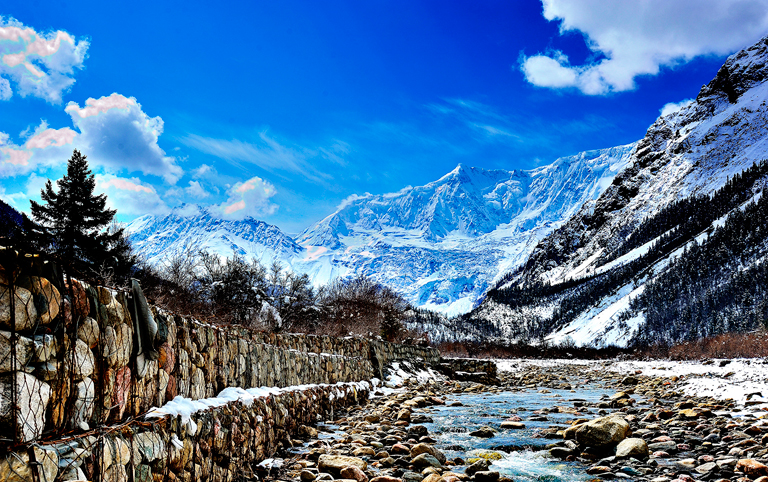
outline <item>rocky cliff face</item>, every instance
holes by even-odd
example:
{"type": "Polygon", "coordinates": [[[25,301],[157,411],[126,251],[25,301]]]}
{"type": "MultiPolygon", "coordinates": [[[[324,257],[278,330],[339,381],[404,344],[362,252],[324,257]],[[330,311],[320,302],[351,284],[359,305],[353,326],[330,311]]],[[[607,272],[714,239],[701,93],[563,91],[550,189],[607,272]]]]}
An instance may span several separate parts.
{"type": "Polygon", "coordinates": [[[768,156],[768,85],[764,82],[768,77],[768,37],[751,47],[729,57],[714,79],[702,88],[695,101],[676,112],[659,118],[648,130],[626,167],[613,180],[611,184],[594,202],[585,204],[578,213],[539,244],[525,263],[524,278],[557,281],[586,273],[589,268],[610,261],[600,258],[601,253],[608,253],[631,234],[640,221],[672,202],[696,194],[708,194],[723,186],[728,178],[768,156]]]}
{"type": "MultiPolygon", "coordinates": [[[[507,276],[498,287],[504,289],[542,282],[534,304],[522,303],[514,305],[487,299],[470,319],[496,323],[510,339],[525,332],[558,343],[626,345],[645,321],[645,313],[630,311],[630,302],[642,294],[647,284],[662,275],[671,261],[682,253],[682,247],[629,275],[616,271],[647,253],[664,232],[630,250],[620,249],[632,243],[642,224],[674,202],[698,196],[709,196],[739,173],[768,157],[768,38],[729,57],[712,81],[703,87],[695,100],[673,113],[658,118],[638,143],[625,168],[619,172],[600,196],[583,204],[576,214],[538,243],[520,270],[507,276]],[[566,326],[551,322],[568,310],[566,326]],[[616,286],[606,286],[604,279],[615,278],[616,286]]],[[[737,194],[746,200],[758,200],[765,179],[758,179],[743,188],[749,191],[737,194]]],[[[707,233],[724,224],[725,216],[702,228],[706,233],[690,233],[689,244],[707,241],[707,233]]]]}

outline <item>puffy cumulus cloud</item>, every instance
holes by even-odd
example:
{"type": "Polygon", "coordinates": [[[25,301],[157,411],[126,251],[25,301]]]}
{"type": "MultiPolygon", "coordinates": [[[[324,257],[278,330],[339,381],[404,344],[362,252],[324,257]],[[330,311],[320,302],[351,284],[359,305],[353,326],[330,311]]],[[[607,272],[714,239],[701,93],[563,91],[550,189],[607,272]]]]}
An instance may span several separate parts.
{"type": "Polygon", "coordinates": [[[560,33],[581,32],[597,60],[581,65],[571,65],[567,56],[558,51],[520,58],[520,68],[529,82],[540,87],[553,88],[575,88],[588,95],[598,95],[634,89],[636,76],[657,74],[662,66],[674,66],[704,55],[725,55],[752,44],[768,32],[768,0],[654,0],[611,2],[600,0],[543,0],[543,15],[547,20],[560,22],[560,33]]]}
{"type": "Polygon", "coordinates": [[[158,139],[163,131],[163,120],[159,117],[150,117],[143,110],[135,98],[114,93],[98,99],[88,98],[83,108],[72,101],[65,107],[79,133],[77,142],[88,155],[89,159],[113,171],[140,172],[161,177],[171,184],[175,183],[182,174],[182,168],[176,164],[176,159],[167,155],[158,144],[158,139]]]}
{"type": "Polygon", "coordinates": [[[668,103],[664,105],[660,111],[661,116],[666,116],[673,113],[677,112],[684,108],[693,103],[693,99],[687,99],[677,103],[668,103]]]}
{"type": "Polygon", "coordinates": [[[270,200],[276,193],[275,187],[267,181],[257,176],[256,176],[244,182],[239,182],[229,188],[227,192],[228,197],[227,201],[217,206],[216,209],[221,217],[227,219],[242,219],[248,217],[260,217],[273,214],[279,207],[270,200]]]}
{"type": "Polygon", "coordinates": [[[77,134],[77,133],[70,128],[67,127],[59,129],[46,128],[36,131],[34,135],[25,142],[26,149],[45,149],[52,146],[59,147],[72,144],[77,134]]]}
{"type": "Polygon", "coordinates": [[[20,175],[62,164],[71,156],[78,134],[70,128],[52,129],[43,121],[30,135],[26,130],[21,136],[28,136],[27,141],[20,145],[13,143],[7,134],[0,133],[0,178],[20,175]]]}
{"type": "Polygon", "coordinates": [[[23,97],[29,95],[41,98],[53,103],[60,103],[63,94],[75,83],[74,70],[82,68],[89,45],[87,40],[77,40],[70,34],[61,30],[43,33],[26,26],[12,18],[0,18],[0,75],[0,99],[6,100],[13,96],[9,79],[15,84],[17,92],[23,97]]]}
{"type": "Polygon", "coordinates": [[[174,183],[184,174],[175,157],[167,156],[157,142],[163,130],[162,118],[147,116],[135,98],[114,94],[97,99],[89,98],[83,107],[71,101],[64,110],[70,115],[75,129],[67,127],[53,129],[43,120],[22,146],[10,142],[8,136],[0,137],[0,177],[19,175],[60,164],[70,158],[73,149],[77,149],[87,156],[91,167],[100,167],[113,174],[139,172],[160,177],[170,184],[174,183]]]}
{"type": "Polygon", "coordinates": [[[97,174],[95,178],[96,182],[96,191],[107,194],[107,204],[109,208],[118,210],[120,214],[128,216],[150,214],[164,214],[169,212],[169,208],[153,187],[136,178],[125,178],[107,174],[97,174]]]}

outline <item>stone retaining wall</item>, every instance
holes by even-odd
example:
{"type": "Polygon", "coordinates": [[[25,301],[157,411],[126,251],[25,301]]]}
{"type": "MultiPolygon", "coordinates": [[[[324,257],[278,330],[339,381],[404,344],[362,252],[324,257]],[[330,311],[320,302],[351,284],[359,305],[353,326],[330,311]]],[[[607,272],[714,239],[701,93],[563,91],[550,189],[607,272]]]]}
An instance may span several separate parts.
{"type": "Polygon", "coordinates": [[[125,482],[196,481],[229,482],[253,477],[253,469],[257,463],[274,454],[279,445],[296,436],[309,435],[312,429],[305,426],[314,423],[317,415],[332,419],[334,410],[354,404],[365,403],[372,387],[367,381],[360,383],[317,386],[288,391],[244,401],[235,401],[218,408],[196,413],[190,417],[191,423],[169,415],[149,423],[139,421],[110,429],[74,437],[65,441],[37,444],[0,455],[0,480],[8,482],[30,481],[51,482],[55,480],[86,480],[96,482],[125,482]]]}
{"type": "Polygon", "coordinates": [[[432,365],[440,359],[436,349],[360,339],[296,334],[254,333],[240,327],[209,326],[147,305],[138,287],[121,292],[74,281],[67,285],[56,267],[37,258],[0,249],[0,481],[34,480],[47,482],[85,479],[95,482],[206,480],[228,482],[248,473],[255,464],[274,453],[281,440],[312,429],[301,426],[314,423],[317,415],[330,417],[334,409],[366,401],[372,377],[383,377],[382,368],[393,361],[406,359],[432,365]],[[192,415],[193,424],[184,424],[180,418],[146,419],[146,414],[182,401],[207,399],[206,404],[225,389],[231,393],[233,387],[244,389],[259,387],[297,387],[252,400],[230,402],[192,415]]]}
{"type": "Polygon", "coordinates": [[[433,364],[440,358],[436,349],[354,338],[336,338],[310,335],[253,333],[241,327],[219,327],[207,325],[142,304],[143,296],[139,290],[116,291],[72,281],[71,286],[38,275],[47,272],[37,258],[18,257],[11,263],[4,259],[9,250],[0,250],[0,324],[0,446],[53,438],[62,433],[81,433],[97,427],[114,425],[140,415],[179,396],[195,400],[214,396],[227,387],[278,387],[360,381],[382,376],[382,368],[393,360],[408,359],[433,364]]]}
{"type": "Polygon", "coordinates": [[[496,363],[492,360],[488,360],[464,358],[442,358],[437,366],[440,372],[453,379],[461,381],[473,381],[488,384],[500,384],[497,375],[497,368],[496,363]]]}

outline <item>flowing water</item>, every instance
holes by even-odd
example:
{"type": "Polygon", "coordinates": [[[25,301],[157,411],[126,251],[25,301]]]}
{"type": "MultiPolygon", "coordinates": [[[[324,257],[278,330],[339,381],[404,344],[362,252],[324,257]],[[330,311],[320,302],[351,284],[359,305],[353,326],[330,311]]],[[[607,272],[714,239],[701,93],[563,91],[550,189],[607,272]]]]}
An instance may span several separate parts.
{"type": "Polygon", "coordinates": [[[557,441],[538,436],[539,430],[559,425],[565,428],[574,418],[585,418],[585,414],[545,413],[546,421],[530,421],[529,418],[541,416],[534,411],[560,406],[573,407],[574,403],[599,401],[606,390],[588,387],[577,391],[551,389],[548,394],[533,391],[452,395],[447,397],[447,405],[430,407],[426,415],[433,419],[433,423],[424,423],[433,438],[437,440],[436,446],[442,450],[448,458],[460,457],[466,460],[477,456],[488,449],[495,452],[503,458],[494,461],[490,469],[511,477],[518,481],[586,481],[595,478],[586,474],[584,465],[574,462],[566,462],[549,457],[543,446],[557,441]],[[526,429],[507,430],[498,428],[501,422],[515,415],[523,419],[526,429]],[[500,430],[495,436],[487,439],[470,436],[469,433],[485,425],[500,430]],[[463,406],[448,406],[453,401],[459,401],[463,406]]]}
{"type": "MultiPolygon", "coordinates": [[[[445,395],[446,405],[431,406],[414,412],[414,416],[426,415],[433,422],[420,422],[417,417],[413,424],[421,424],[428,428],[431,437],[436,440],[435,446],[444,452],[449,459],[461,458],[467,461],[490,451],[495,453],[490,470],[497,471],[520,482],[572,482],[593,480],[594,476],[587,475],[583,464],[576,462],[567,462],[550,457],[544,447],[558,440],[548,439],[540,435],[540,430],[556,426],[567,427],[572,420],[578,418],[595,418],[595,409],[590,409],[588,414],[550,413],[533,413],[539,410],[552,408],[556,406],[571,407],[575,404],[597,402],[606,394],[606,390],[595,386],[584,386],[575,391],[552,389],[542,393],[533,390],[513,392],[445,395]],[[517,415],[525,425],[524,429],[500,429],[500,422],[517,415]],[[479,438],[468,434],[483,426],[489,426],[498,430],[493,438],[479,438]],[[529,419],[546,416],[546,420],[534,421],[529,419]],[[461,402],[461,406],[449,406],[455,402],[461,402]]],[[[321,439],[333,439],[345,435],[334,424],[321,424],[327,432],[319,434],[321,439]]],[[[451,467],[451,471],[462,472],[467,466],[451,467]]]]}

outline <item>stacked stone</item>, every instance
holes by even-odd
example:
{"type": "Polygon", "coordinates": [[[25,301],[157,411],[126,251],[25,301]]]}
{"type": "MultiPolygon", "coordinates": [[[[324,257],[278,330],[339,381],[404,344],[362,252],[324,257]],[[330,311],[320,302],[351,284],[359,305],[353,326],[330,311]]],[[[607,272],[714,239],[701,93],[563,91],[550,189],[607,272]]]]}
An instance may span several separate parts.
{"type": "Polygon", "coordinates": [[[167,418],[160,423],[149,426],[131,425],[99,437],[83,436],[66,442],[35,446],[27,450],[9,453],[0,458],[0,480],[7,481],[35,480],[31,472],[37,471],[38,480],[49,482],[56,480],[86,480],[106,482],[137,482],[210,480],[216,482],[230,482],[240,475],[250,474],[253,465],[274,454],[280,444],[287,444],[307,424],[314,423],[316,415],[327,416],[343,407],[367,401],[370,384],[351,384],[343,386],[320,386],[259,398],[249,405],[233,402],[222,407],[193,415],[195,430],[190,433],[189,424],[183,424],[181,418],[167,418]],[[37,469],[32,462],[32,458],[40,465],[37,469]]]}
{"type": "MultiPolygon", "coordinates": [[[[0,438],[18,442],[30,442],[39,437],[45,426],[45,412],[51,398],[53,389],[49,381],[57,375],[60,364],[55,361],[59,348],[54,337],[44,334],[62,309],[67,312],[58,289],[46,279],[38,276],[22,276],[17,272],[9,272],[0,267],[0,434],[0,438]]],[[[74,377],[78,389],[87,391],[89,377],[93,370],[92,359],[86,357],[74,377]]],[[[74,350],[78,356],[86,356],[88,348],[78,344],[74,350]]],[[[75,367],[67,366],[70,371],[75,367]]]]}
{"type": "MultiPolygon", "coordinates": [[[[318,384],[367,380],[373,376],[372,365],[367,357],[339,355],[307,350],[306,341],[292,349],[274,344],[279,338],[261,333],[252,334],[238,329],[226,330],[183,318],[174,319],[171,315],[157,312],[155,317],[167,323],[169,334],[176,329],[179,333],[175,344],[165,343],[160,348],[161,358],[178,358],[178,369],[170,373],[177,387],[176,394],[195,399],[202,396],[210,397],[227,387],[238,386],[245,388],[264,386],[283,387],[305,384],[318,384]],[[273,344],[259,343],[270,340],[273,344]]],[[[166,400],[174,398],[169,395],[166,400]]]]}
{"type": "Polygon", "coordinates": [[[459,358],[442,358],[438,367],[439,371],[452,379],[460,381],[468,381],[486,384],[499,384],[500,382],[497,376],[497,367],[495,362],[490,360],[459,358]]]}

